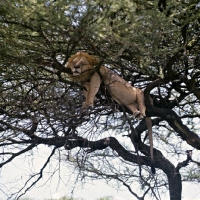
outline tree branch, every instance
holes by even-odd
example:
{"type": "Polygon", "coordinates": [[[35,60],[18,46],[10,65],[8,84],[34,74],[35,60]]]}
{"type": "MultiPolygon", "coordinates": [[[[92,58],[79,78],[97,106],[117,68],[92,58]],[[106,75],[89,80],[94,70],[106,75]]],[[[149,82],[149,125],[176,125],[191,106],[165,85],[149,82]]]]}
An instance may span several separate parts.
{"type": "Polygon", "coordinates": [[[48,158],[45,163],[41,169],[39,173],[35,174],[35,175],[30,177],[26,182],[24,185],[25,186],[21,188],[19,192],[19,193],[24,189],[31,179],[38,175],[40,176],[30,185],[30,186],[26,188],[24,192],[17,197],[17,200],[33,187],[42,177],[43,176],[43,172],[45,168],[49,162],[51,158],[54,154],[56,149],[58,148],[56,147],[55,146],[48,158]]]}
{"type": "Polygon", "coordinates": [[[180,118],[173,110],[169,109],[158,108],[151,105],[149,98],[149,95],[150,91],[160,83],[160,80],[157,80],[148,85],[145,91],[145,101],[147,108],[147,112],[149,116],[153,116],[160,117],[164,120],[166,120],[170,126],[174,129],[175,133],[176,131],[180,137],[190,145],[194,147],[195,148],[200,150],[200,137],[189,129],[186,125],[183,124],[180,118]]]}
{"type": "Polygon", "coordinates": [[[21,151],[20,151],[17,153],[13,153],[11,157],[7,160],[4,162],[0,163],[0,168],[6,164],[10,162],[16,157],[34,148],[37,144],[38,143],[34,142],[26,148],[21,151]]]}

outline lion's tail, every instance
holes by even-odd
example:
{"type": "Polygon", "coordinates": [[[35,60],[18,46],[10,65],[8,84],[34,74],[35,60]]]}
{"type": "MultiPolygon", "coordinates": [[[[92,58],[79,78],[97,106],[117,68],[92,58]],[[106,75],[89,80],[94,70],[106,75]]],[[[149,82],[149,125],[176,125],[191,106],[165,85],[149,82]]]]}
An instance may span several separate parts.
{"type": "Polygon", "coordinates": [[[156,172],[155,168],[155,164],[153,152],[153,143],[152,128],[152,122],[150,117],[146,117],[145,120],[146,118],[146,123],[147,125],[149,138],[150,148],[151,165],[151,170],[152,174],[155,174],[156,172]]]}

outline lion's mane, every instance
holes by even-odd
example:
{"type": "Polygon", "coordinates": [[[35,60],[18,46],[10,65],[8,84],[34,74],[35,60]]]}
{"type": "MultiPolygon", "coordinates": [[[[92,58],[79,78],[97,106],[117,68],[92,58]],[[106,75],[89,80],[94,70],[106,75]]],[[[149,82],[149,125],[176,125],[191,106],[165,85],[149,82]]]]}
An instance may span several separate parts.
{"type": "Polygon", "coordinates": [[[76,76],[70,75],[70,77],[68,77],[72,80],[70,81],[79,82],[83,82],[88,81],[94,72],[94,67],[99,64],[99,59],[97,57],[87,54],[89,53],[81,52],[77,52],[77,53],[71,56],[68,60],[67,65],[66,67],[70,66],[73,61],[76,57],[85,57],[89,63],[87,71],[82,72],[80,75],[81,76],[76,76]]]}

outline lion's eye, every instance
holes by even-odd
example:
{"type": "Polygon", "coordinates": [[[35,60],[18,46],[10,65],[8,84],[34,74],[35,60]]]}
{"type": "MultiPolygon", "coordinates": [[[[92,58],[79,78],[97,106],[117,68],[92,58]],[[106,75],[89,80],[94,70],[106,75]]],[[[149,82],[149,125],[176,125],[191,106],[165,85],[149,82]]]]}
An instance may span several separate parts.
{"type": "Polygon", "coordinates": [[[75,64],[74,67],[76,69],[80,68],[85,64],[83,63],[78,63],[80,64],[75,64]]]}
{"type": "Polygon", "coordinates": [[[74,65],[74,68],[77,69],[81,67],[80,65],[74,65]]]}

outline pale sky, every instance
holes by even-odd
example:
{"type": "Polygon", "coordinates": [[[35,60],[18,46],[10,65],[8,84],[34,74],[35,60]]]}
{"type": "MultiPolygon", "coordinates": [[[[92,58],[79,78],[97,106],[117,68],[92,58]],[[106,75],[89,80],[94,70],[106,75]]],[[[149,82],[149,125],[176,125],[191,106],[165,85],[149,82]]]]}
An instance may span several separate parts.
{"type": "MultiPolygon", "coordinates": [[[[68,167],[66,162],[66,167],[62,168],[62,171],[66,176],[61,175],[61,178],[59,179],[58,175],[55,175],[53,179],[49,180],[46,184],[46,180],[47,176],[44,174],[43,178],[39,184],[25,195],[24,197],[36,198],[34,200],[42,200],[50,198],[59,198],[65,195],[70,197],[71,187],[74,181],[70,181],[65,177],[70,176],[73,180],[73,173],[68,167]],[[67,186],[64,185],[67,183],[67,186]]],[[[23,159],[18,159],[2,169],[1,168],[0,186],[3,185],[9,181],[12,181],[12,184],[7,188],[9,193],[10,189],[20,187],[20,183],[25,182],[27,175],[30,169],[34,170],[40,169],[45,161],[44,159],[48,152],[49,155],[49,147],[45,147],[43,146],[41,151],[45,154],[42,156],[39,150],[33,153],[40,153],[40,157],[36,159],[32,160],[27,159],[26,161],[23,159]]],[[[86,200],[94,200],[101,197],[108,196],[113,196],[115,200],[135,200],[136,198],[130,194],[130,193],[122,184],[119,191],[109,186],[102,181],[97,181],[92,184],[85,184],[82,189],[80,184],[75,186],[79,186],[74,192],[74,197],[76,198],[80,197],[86,200]]],[[[183,200],[200,200],[200,184],[193,184],[183,183],[183,200]]],[[[0,193],[0,200],[6,200],[1,191],[2,187],[1,186],[0,193]]],[[[55,166],[52,165],[57,165],[56,163],[52,164],[51,168],[47,169],[52,172],[55,166]]],[[[162,200],[169,200],[169,198],[164,198],[162,195],[162,200]]],[[[152,198],[148,198],[147,200],[153,199],[152,198]]]]}

